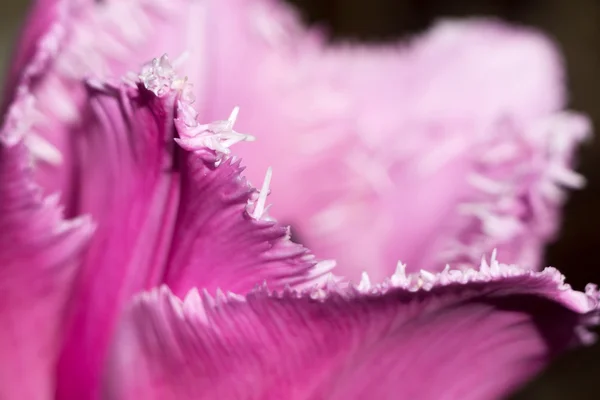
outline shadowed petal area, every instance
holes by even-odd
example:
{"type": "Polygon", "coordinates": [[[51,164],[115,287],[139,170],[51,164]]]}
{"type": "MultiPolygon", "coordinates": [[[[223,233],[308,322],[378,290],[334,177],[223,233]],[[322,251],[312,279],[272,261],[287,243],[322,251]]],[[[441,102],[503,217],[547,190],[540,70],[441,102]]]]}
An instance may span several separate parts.
{"type": "Polygon", "coordinates": [[[165,287],[141,295],[125,314],[112,347],[110,360],[105,369],[103,395],[104,399],[242,399],[367,399],[490,399],[502,397],[537,372],[561,351],[588,339],[582,333],[597,308],[598,294],[591,286],[588,294],[571,291],[554,268],[534,273],[493,262],[491,266],[483,265],[480,271],[446,271],[436,275],[429,273],[406,277],[400,271],[383,285],[371,286],[366,278],[356,287],[329,286],[304,292],[287,291],[276,293],[263,288],[244,297],[220,292],[213,298],[206,292],[191,291],[182,302],[165,287]]]}
{"type": "Polygon", "coordinates": [[[55,370],[62,339],[66,301],[72,288],[72,282],[81,261],[80,256],[92,233],[94,227],[89,218],[83,217],[72,220],[64,220],[57,196],[44,197],[41,189],[34,182],[29,153],[19,132],[21,107],[27,107],[27,98],[17,100],[11,108],[0,133],[0,238],[0,350],[3,360],[0,366],[0,399],[54,399],[55,370]]]}
{"type": "Polygon", "coordinates": [[[573,152],[589,130],[587,118],[562,111],[566,103],[562,61],[553,43],[537,31],[486,19],[442,21],[420,36],[393,45],[326,44],[318,32],[306,29],[290,8],[271,0],[207,1],[208,24],[211,40],[207,67],[213,80],[203,91],[208,101],[199,100],[199,112],[212,120],[237,104],[246,112],[239,117],[238,129],[256,134],[258,144],[239,146],[239,154],[248,164],[248,178],[254,182],[260,179],[267,166],[273,166],[274,217],[291,224],[294,231],[317,256],[339,260],[341,274],[357,280],[365,266],[376,280],[391,273],[397,260],[405,262],[411,271],[427,268],[440,271],[447,263],[471,265],[497,247],[502,260],[538,270],[543,246],[554,237],[565,188],[579,188],[585,181],[571,170],[573,152]],[[239,74],[239,65],[244,65],[245,74],[239,74]]]}
{"type": "Polygon", "coordinates": [[[197,122],[189,99],[186,81],[177,77],[167,58],[162,57],[145,66],[138,80],[115,83],[93,80],[87,85],[90,114],[85,117],[88,124],[76,142],[79,182],[75,204],[80,211],[91,214],[98,223],[98,228],[85,258],[71,305],[69,329],[59,367],[59,399],[92,398],[96,393],[98,374],[115,321],[122,308],[136,293],[166,282],[179,296],[196,286],[245,292],[264,281],[277,288],[309,284],[332,268],[331,262],[318,265],[306,249],[289,241],[287,229],[268,218],[263,209],[268,188],[259,193],[244,180],[240,164],[229,157],[229,148],[238,138],[226,121],[203,125],[197,122]],[[175,121],[192,143],[191,152],[182,148],[174,141],[178,137],[175,121]]]}

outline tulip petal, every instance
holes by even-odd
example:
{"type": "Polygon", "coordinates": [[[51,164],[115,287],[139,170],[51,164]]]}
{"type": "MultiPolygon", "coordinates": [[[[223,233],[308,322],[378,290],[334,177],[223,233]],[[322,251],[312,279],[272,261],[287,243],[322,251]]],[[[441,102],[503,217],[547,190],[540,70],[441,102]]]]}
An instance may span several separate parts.
{"type": "Polygon", "coordinates": [[[182,302],[165,287],[140,295],[125,315],[115,338],[104,376],[103,397],[110,400],[141,398],[148,399],[319,399],[377,398],[462,399],[469,400],[498,398],[508,393],[539,370],[564,349],[586,340],[583,329],[597,311],[598,293],[592,286],[587,294],[573,291],[563,283],[561,275],[554,268],[537,273],[493,262],[491,266],[483,265],[481,271],[446,271],[440,274],[423,273],[419,276],[394,276],[383,285],[371,286],[364,282],[357,287],[329,287],[303,292],[287,291],[276,293],[263,288],[244,297],[220,292],[214,299],[205,291],[192,290],[182,302]]]}
{"type": "Polygon", "coordinates": [[[49,37],[54,36],[54,41],[60,41],[60,33],[51,31],[57,25],[55,21],[59,20],[66,3],[64,0],[34,0],[28,14],[18,41],[14,48],[13,60],[7,73],[3,99],[4,97],[5,103],[2,109],[2,115],[16,94],[16,89],[21,81],[23,74],[31,64],[33,60],[39,57],[39,53],[45,51],[50,53],[53,51],[43,44],[45,38],[47,41],[49,37]]]}
{"type": "Polygon", "coordinates": [[[54,399],[55,368],[63,338],[64,315],[73,280],[81,261],[80,256],[95,228],[87,216],[70,220],[64,219],[56,196],[43,197],[41,189],[34,182],[29,153],[20,132],[20,117],[29,102],[28,96],[24,95],[10,107],[0,134],[0,230],[0,348],[3,360],[0,366],[0,399],[54,399]]]}
{"type": "Polygon", "coordinates": [[[558,211],[564,200],[564,188],[578,188],[585,182],[571,168],[574,151],[589,132],[589,122],[582,116],[561,111],[566,105],[562,63],[553,43],[536,31],[488,20],[444,21],[406,44],[383,45],[325,44],[318,32],[305,29],[288,8],[273,1],[226,0],[209,2],[210,35],[214,40],[207,57],[213,79],[204,96],[210,100],[203,114],[212,119],[238,104],[245,112],[238,122],[239,130],[257,133],[257,145],[239,147],[238,154],[249,163],[248,178],[256,182],[269,165],[279,172],[272,180],[274,215],[288,224],[318,257],[335,258],[343,268],[338,272],[356,280],[367,264],[375,279],[383,279],[400,259],[413,272],[425,267],[441,271],[447,263],[471,265],[497,247],[502,260],[538,270],[544,245],[553,238],[558,226],[558,211]],[[244,65],[244,74],[239,74],[239,65],[244,65]]]}
{"type": "Polygon", "coordinates": [[[215,128],[219,123],[203,127],[197,120],[198,116],[188,103],[180,99],[176,113],[176,124],[179,136],[178,143],[191,152],[184,152],[182,164],[186,166],[181,172],[181,195],[178,215],[173,236],[173,246],[163,280],[175,293],[182,295],[193,287],[199,286],[213,290],[219,288],[243,292],[264,281],[274,288],[311,284],[335,265],[327,261],[318,263],[305,248],[290,241],[289,230],[268,216],[266,198],[269,192],[270,169],[260,192],[253,188],[241,174],[243,169],[239,162],[231,158],[220,159],[219,153],[212,150],[222,145],[214,143],[206,143],[207,137],[225,144],[231,137],[235,142],[240,134],[228,128],[221,132],[215,128]],[[200,140],[199,145],[194,142],[200,140]]]}
{"type": "Polygon", "coordinates": [[[73,200],[80,212],[90,213],[98,224],[97,231],[86,254],[81,272],[78,276],[71,303],[70,318],[65,345],[58,368],[58,399],[93,398],[98,367],[103,359],[106,343],[112,332],[113,320],[119,312],[120,304],[151,283],[156,272],[153,268],[162,264],[169,246],[168,237],[177,201],[179,188],[169,169],[169,149],[165,144],[165,128],[168,116],[152,113],[152,98],[138,97],[121,103],[118,96],[127,96],[125,92],[117,90],[109,94],[90,86],[89,103],[93,114],[86,116],[87,126],[86,132],[77,138],[77,182],[73,200]]]}
{"type": "Polygon", "coordinates": [[[67,216],[79,215],[74,196],[77,164],[72,155],[77,152],[76,142],[80,136],[85,135],[87,123],[84,117],[90,113],[86,99],[87,94],[83,79],[89,77],[122,76],[155,55],[156,51],[169,51],[176,54],[183,52],[182,45],[169,36],[162,34],[171,22],[173,12],[169,12],[170,1],[166,0],[110,0],[104,1],[80,0],[38,0],[31,11],[20,41],[23,46],[16,54],[12,65],[6,100],[10,103],[19,91],[26,90],[35,96],[29,115],[30,125],[27,130],[26,142],[36,161],[36,181],[48,193],[60,192],[67,216]]]}
{"type": "Polygon", "coordinates": [[[306,249],[289,241],[288,231],[260,210],[264,205],[267,189],[259,193],[244,180],[240,164],[228,155],[230,145],[240,138],[225,123],[201,124],[195,120],[185,79],[178,78],[165,56],[145,66],[137,81],[117,82],[90,80],[88,84],[88,100],[92,113],[86,116],[86,132],[77,139],[78,175],[80,180],[74,201],[79,211],[91,214],[98,223],[98,229],[86,255],[73,298],[67,344],[60,360],[58,396],[62,399],[93,398],[98,381],[98,373],[113,326],[122,306],[136,293],[166,283],[178,294],[185,294],[191,287],[199,286],[244,292],[265,281],[276,287],[309,285],[333,267],[331,263],[318,264],[306,249]],[[185,150],[175,142],[175,138],[192,151],[185,150]]]}

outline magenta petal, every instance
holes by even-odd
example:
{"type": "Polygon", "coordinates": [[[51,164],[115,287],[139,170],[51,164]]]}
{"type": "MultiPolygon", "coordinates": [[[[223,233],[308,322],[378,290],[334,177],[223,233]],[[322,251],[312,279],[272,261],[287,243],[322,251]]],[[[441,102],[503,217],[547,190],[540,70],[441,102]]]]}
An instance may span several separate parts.
{"type": "Polygon", "coordinates": [[[331,263],[318,264],[306,249],[289,241],[287,229],[267,218],[264,212],[254,212],[266,200],[241,177],[242,167],[224,153],[240,134],[228,130],[227,123],[199,124],[189,102],[185,81],[177,77],[165,56],[142,69],[139,82],[114,83],[91,80],[88,85],[90,114],[86,116],[86,131],[77,139],[79,189],[73,199],[79,211],[91,214],[98,223],[98,228],[86,256],[73,299],[65,348],[60,361],[58,394],[61,399],[91,398],[96,391],[97,377],[116,318],[125,304],[138,292],[166,283],[179,295],[196,286],[233,290],[244,292],[265,281],[277,288],[309,284],[333,267],[331,263]],[[177,134],[174,117],[178,126],[181,146],[193,146],[193,152],[182,149],[175,141],[177,134]]]}
{"type": "Polygon", "coordinates": [[[106,344],[111,334],[113,322],[123,302],[128,301],[131,295],[156,283],[156,267],[164,263],[169,244],[169,231],[176,205],[179,187],[171,170],[165,127],[168,121],[164,114],[153,113],[153,100],[151,96],[128,99],[124,88],[102,87],[90,87],[89,94],[90,115],[86,116],[87,129],[77,140],[77,152],[73,155],[79,165],[76,176],[81,180],[72,200],[79,212],[90,213],[99,226],[87,252],[72,299],[69,328],[59,366],[58,395],[60,399],[92,398],[90,393],[94,393],[97,370],[103,359],[106,344]]]}
{"type": "Polygon", "coordinates": [[[330,287],[311,291],[274,293],[262,288],[243,297],[219,292],[214,299],[206,292],[191,291],[182,302],[165,287],[140,296],[125,315],[112,347],[110,362],[106,365],[103,392],[106,399],[296,399],[400,398],[439,399],[493,399],[505,395],[537,372],[555,356],[568,347],[586,340],[585,327],[598,306],[598,293],[591,288],[588,294],[573,291],[563,283],[561,274],[552,269],[534,273],[493,262],[491,266],[483,265],[481,271],[447,271],[438,275],[423,273],[419,276],[404,277],[400,272],[384,285],[372,287],[365,280],[357,287],[330,287]]]}
{"type": "MultiPolygon", "coordinates": [[[[182,185],[178,219],[173,237],[173,245],[163,281],[177,293],[184,294],[192,287],[199,286],[214,289],[220,287],[228,290],[245,291],[264,281],[268,281],[275,287],[281,288],[285,285],[305,284],[312,274],[318,275],[325,270],[314,270],[316,263],[313,256],[303,247],[289,241],[288,230],[274,221],[255,218],[247,211],[249,204],[256,195],[242,176],[239,162],[228,159],[215,167],[196,156],[186,156],[187,167],[182,173],[182,185]]],[[[322,264],[325,269],[329,264],[322,264]]]]}
{"type": "Polygon", "coordinates": [[[80,255],[93,230],[93,225],[87,216],[72,220],[63,219],[57,196],[44,197],[41,190],[34,182],[29,153],[18,131],[18,119],[21,114],[20,107],[26,106],[27,100],[20,99],[12,106],[0,134],[0,249],[0,351],[3,361],[0,366],[0,399],[54,399],[55,368],[63,338],[65,305],[72,288],[73,278],[81,261],[80,255]]]}
{"type": "MultiPolygon", "coordinates": [[[[193,287],[202,287],[212,290],[219,288],[245,293],[257,284],[266,281],[273,289],[308,284],[332,267],[334,263],[322,262],[318,266],[314,257],[305,248],[290,241],[288,229],[267,216],[266,198],[268,186],[257,192],[241,174],[243,169],[239,161],[229,158],[217,161],[216,166],[214,153],[208,152],[205,135],[216,136],[208,126],[203,132],[191,107],[181,100],[176,114],[180,145],[193,151],[182,153],[181,190],[178,215],[173,236],[173,244],[163,281],[178,295],[183,295],[193,287]],[[202,138],[200,146],[187,144],[202,138]]],[[[235,140],[237,133],[232,131],[231,135],[235,140]]]]}

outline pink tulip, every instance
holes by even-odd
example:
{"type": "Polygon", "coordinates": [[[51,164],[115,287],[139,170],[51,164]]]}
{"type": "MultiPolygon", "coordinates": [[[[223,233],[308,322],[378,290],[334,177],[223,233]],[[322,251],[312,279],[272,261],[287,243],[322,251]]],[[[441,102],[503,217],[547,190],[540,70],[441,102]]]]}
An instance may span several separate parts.
{"type": "Polygon", "coordinates": [[[6,361],[0,368],[0,399],[345,399],[349,398],[484,399],[503,397],[533,376],[562,351],[594,340],[586,328],[596,323],[600,297],[594,284],[584,293],[572,290],[553,267],[536,272],[542,247],[556,229],[557,213],[563,194],[559,185],[580,186],[581,178],[569,169],[575,144],[588,132],[585,118],[565,112],[556,55],[545,39],[529,31],[476,20],[437,27],[407,48],[383,49],[329,47],[319,34],[302,28],[285,8],[269,0],[49,0],[36,3],[19,46],[7,88],[9,99],[0,134],[0,350],[6,361]],[[259,191],[246,182],[236,152],[243,147],[244,157],[267,178],[259,191]],[[338,268],[289,240],[289,230],[269,215],[289,221],[319,256],[338,258],[338,268]],[[164,53],[190,55],[173,62],[159,56],[139,70],[142,61],[164,53]],[[323,232],[322,213],[334,207],[326,222],[338,228],[323,232]],[[279,200],[269,212],[267,200],[270,184],[279,200]],[[353,284],[340,276],[357,277],[359,268],[369,271],[353,284]],[[335,207],[353,211],[336,217],[335,207]]]}

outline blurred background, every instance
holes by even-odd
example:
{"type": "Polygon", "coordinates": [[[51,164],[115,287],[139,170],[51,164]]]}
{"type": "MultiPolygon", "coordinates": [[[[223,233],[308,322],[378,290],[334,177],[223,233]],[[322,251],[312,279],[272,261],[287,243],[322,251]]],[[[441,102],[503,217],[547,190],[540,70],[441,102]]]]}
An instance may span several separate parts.
{"type": "MultiPolygon", "coordinates": [[[[349,38],[365,41],[393,41],[424,30],[439,17],[484,15],[541,28],[560,45],[566,59],[571,97],[571,108],[589,114],[596,127],[600,127],[600,1],[592,0],[381,0],[288,0],[300,8],[307,22],[329,25],[335,40],[349,38]]],[[[600,205],[600,144],[597,139],[584,146],[581,153],[579,169],[588,179],[587,188],[572,195],[565,211],[563,228],[557,241],[548,250],[546,264],[557,267],[568,276],[569,283],[581,290],[588,282],[600,282],[600,205]]],[[[563,357],[532,383],[515,395],[512,399],[600,399],[600,344],[591,348],[573,352],[563,357]]],[[[28,0],[2,0],[0,11],[0,73],[2,77],[9,59],[11,47],[28,4],[28,0]]]]}

